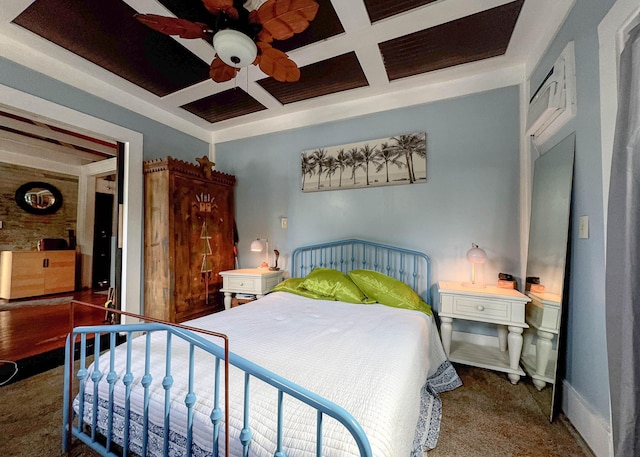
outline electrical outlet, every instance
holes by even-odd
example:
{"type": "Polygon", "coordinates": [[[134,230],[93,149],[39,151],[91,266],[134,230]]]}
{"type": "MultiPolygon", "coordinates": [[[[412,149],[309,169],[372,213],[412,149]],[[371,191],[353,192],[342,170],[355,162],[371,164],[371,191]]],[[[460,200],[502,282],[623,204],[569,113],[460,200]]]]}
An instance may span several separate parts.
{"type": "Polygon", "coordinates": [[[584,239],[588,239],[589,237],[589,220],[588,216],[581,216],[579,219],[579,238],[584,239]]]}
{"type": "Polygon", "coordinates": [[[282,217],[281,220],[281,228],[283,229],[287,229],[288,227],[288,218],[286,217],[282,217]]]}

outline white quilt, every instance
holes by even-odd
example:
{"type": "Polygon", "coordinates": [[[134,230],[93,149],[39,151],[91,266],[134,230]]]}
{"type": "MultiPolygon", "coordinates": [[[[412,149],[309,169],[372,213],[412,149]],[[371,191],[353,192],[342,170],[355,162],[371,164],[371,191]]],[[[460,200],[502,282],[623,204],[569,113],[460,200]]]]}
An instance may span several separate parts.
{"type": "MultiPolygon", "coordinates": [[[[279,291],[233,309],[194,320],[184,324],[225,333],[229,337],[230,351],[254,362],[336,403],[349,411],[362,426],[369,440],[375,457],[406,457],[410,456],[420,410],[421,391],[426,381],[446,360],[432,317],[419,312],[378,305],[358,305],[332,301],[313,300],[279,291]]],[[[276,391],[259,380],[252,379],[250,421],[252,436],[250,456],[272,457],[275,451],[276,391]]],[[[284,447],[288,457],[315,456],[316,411],[285,395],[285,418],[284,447]]],[[[210,414],[213,407],[213,366],[210,361],[198,366],[196,387],[197,397],[194,433],[194,455],[207,455],[212,451],[210,414]]],[[[186,419],[184,401],[186,395],[188,348],[174,337],[172,369],[174,380],[172,395],[175,399],[171,414],[171,448],[180,456],[178,449],[184,442],[186,419]]],[[[161,384],[165,373],[164,337],[156,336],[151,361],[153,380],[151,390],[157,394],[151,402],[151,448],[162,449],[164,389],[161,384]]],[[[233,367],[230,371],[230,420],[231,456],[242,456],[238,437],[242,428],[243,373],[233,367]]],[[[359,452],[349,433],[335,420],[327,417],[324,422],[323,456],[358,456],[359,452]]],[[[145,363],[144,351],[134,356],[132,371],[136,374],[132,406],[133,418],[142,415],[142,389],[140,382],[145,363]]],[[[122,359],[117,368],[116,403],[122,404],[124,395],[121,380],[124,375],[124,354],[126,344],[116,348],[122,359]]],[[[139,450],[141,425],[130,440],[132,450],[139,450]]],[[[102,355],[99,368],[107,375],[109,355],[102,355]]],[[[143,347],[145,336],[133,340],[134,349],[143,347]]],[[[101,397],[106,397],[108,387],[104,381],[100,385],[101,397]]],[[[89,380],[85,396],[91,397],[92,387],[89,380]]],[[[121,418],[116,417],[116,430],[122,427],[121,418]]],[[[84,417],[89,421],[91,409],[88,405],[84,417]]],[[[100,408],[101,422],[106,421],[106,414],[100,408]]],[[[224,455],[223,439],[220,454],[224,455]]]]}

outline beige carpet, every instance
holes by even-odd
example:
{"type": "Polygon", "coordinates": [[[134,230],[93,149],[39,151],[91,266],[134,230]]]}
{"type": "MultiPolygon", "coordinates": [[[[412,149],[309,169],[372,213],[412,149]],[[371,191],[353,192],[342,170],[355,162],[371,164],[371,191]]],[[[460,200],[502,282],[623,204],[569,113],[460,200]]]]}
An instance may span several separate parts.
{"type": "MultiPolygon", "coordinates": [[[[54,457],[66,455],[61,450],[63,371],[63,367],[59,367],[0,388],[0,456],[7,457],[54,457]]],[[[73,448],[72,457],[93,457],[99,455],[87,447],[78,445],[73,448]]]]}
{"type": "Polygon", "coordinates": [[[443,405],[443,415],[439,442],[435,449],[425,453],[425,457],[458,457],[476,456],[509,457],[521,456],[534,457],[593,457],[592,453],[580,438],[565,416],[561,414],[553,423],[549,422],[551,390],[548,386],[540,393],[535,389],[527,377],[516,385],[512,385],[504,374],[478,368],[456,365],[456,369],[463,382],[463,386],[453,391],[441,394],[443,405]]]}
{"type": "MultiPolygon", "coordinates": [[[[454,391],[443,393],[443,416],[440,439],[437,448],[426,453],[424,457],[483,456],[498,457],[502,456],[593,457],[575,438],[567,421],[560,418],[551,424],[529,390],[526,381],[514,386],[510,384],[505,375],[475,368],[456,366],[464,384],[454,391]]],[[[56,457],[64,455],[61,451],[61,421],[63,369],[59,367],[0,388],[0,457],[56,457]]],[[[93,457],[98,455],[85,446],[78,444],[73,447],[72,457],[93,457]]]]}

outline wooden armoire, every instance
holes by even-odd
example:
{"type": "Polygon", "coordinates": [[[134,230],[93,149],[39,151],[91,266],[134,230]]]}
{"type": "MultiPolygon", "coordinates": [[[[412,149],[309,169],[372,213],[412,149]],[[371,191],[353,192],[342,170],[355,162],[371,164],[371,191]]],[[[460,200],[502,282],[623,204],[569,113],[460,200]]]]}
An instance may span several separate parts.
{"type": "Polygon", "coordinates": [[[234,269],[234,193],[235,177],[212,170],[212,163],[205,157],[197,159],[198,165],[168,157],[144,162],[144,313],[148,316],[172,322],[181,322],[208,314],[223,309],[222,283],[219,272],[234,269]]]}

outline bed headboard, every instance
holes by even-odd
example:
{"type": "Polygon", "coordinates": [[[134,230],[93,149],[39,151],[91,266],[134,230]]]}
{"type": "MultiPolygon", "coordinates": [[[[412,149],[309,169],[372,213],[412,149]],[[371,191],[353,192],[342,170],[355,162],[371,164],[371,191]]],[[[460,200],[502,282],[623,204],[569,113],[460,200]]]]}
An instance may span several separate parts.
{"type": "Polygon", "coordinates": [[[430,259],[426,254],[416,251],[373,242],[356,239],[347,239],[295,248],[292,254],[291,269],[291,277],[304,277],[315,267],[331,268],[346,273],[351,270],[362,269],[374,270],[395,278],[409,285],[429,303],[431,281],[430,272],[430,259]]]}

